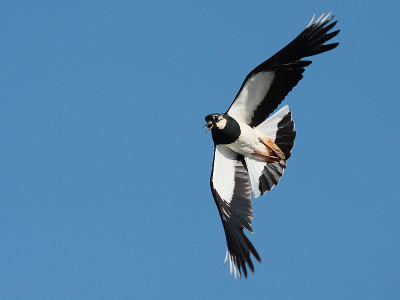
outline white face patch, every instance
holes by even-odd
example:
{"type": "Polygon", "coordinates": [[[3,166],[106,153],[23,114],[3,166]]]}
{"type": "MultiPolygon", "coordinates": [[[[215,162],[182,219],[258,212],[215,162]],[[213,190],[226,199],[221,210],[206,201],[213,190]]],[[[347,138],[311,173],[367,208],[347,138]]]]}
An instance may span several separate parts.
{"type": "Polygon", "coordinates": [[[222,130],[223,129],[225,128],[227,121],[224,117],[220,116],[220,118],[216,123],[217,128],[222,130]]]}

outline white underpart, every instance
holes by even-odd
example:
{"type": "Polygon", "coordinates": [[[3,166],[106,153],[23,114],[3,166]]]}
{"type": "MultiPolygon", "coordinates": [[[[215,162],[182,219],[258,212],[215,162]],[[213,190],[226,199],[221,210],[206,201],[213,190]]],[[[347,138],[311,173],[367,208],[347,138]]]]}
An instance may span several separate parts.
{"type": "Polygon", "coordinates": [[[257,107],[263,100],[269,89],[271,84],[273,81],[275,76],[275,72],[259,72],[248,79],[231,107],[228,111],[228,115],[232,117],[236,120],[249,124],[254,115],[254,112],[257,107]]]}
{"type": "Polygon", "coordinates": [[[223,145],[217,145],[215,151],[214,165],[213,178],[213,186],[217,191],[219,195],[225,202],[229,203],[232,199],[234,189],[235,181],[235,165],[237,161],[236,159],[237,155],[230,149],[223,145]]]}
{"type": "Polygon", "coordinates": [[[255,129],[244,123],[238,122],[241,132],[239,138],[233,143],[226,145],[229,148],[235,152],[239,153],[246,157],[249,156],[254,156],[253,152],[256,151],[261,152],[265,152],[265,146],[261,143],[259,141],[258,137],[259,133],[255,129]]]}
{"type": "Polygon", "coordinates": [[[263,145],[259,140],[259,136],[265,135],[273,141],[275,141],[276,136],[277,126],[284,116],[289,112],[289,106],[285,106],[272,116],[258,126],[253,128],[246,124],[242,122],[238,121],[241,131],[241,133],[239,137],[234,143],[226,145],[230,149],[246,157],[254,158],[258,157],[252,153],[254,152],[262,153],[266,151],[264,143],[263,145]]]}
{"type": "MultiPolygon", "coordinates": [[[[237,149],[236,147],[230,148],[235,151],[244,155],[246,163],[248,170],[253,193],[255,198],[259,197],[261,193],[259,189],[259,179],[266,163],[257,160],[252,158],[251,159],[252,155],[245,155],[245,153],[251,148],[248,146],[243,146],[246,144],[242,142],[236,142],[230,145],[238,144],[241,149],[237,149]]],[[[250,134],[245,131],[246,135],[244,136],[252,136],[246,140],[248,141],[252,141],[254,134],[257,138],[259,132],[265,135],[269,138],[274,142],[276,138],[276,133],[278,128],[278,124],[289,111],[289,106],[286,105],[273,115],[255,128],[250,130],[253,132],[250,134]]],[[[252,147],[256,147],[256,143],[253,144],[252,147]]],[[[248,143],[250,146],[250,142],[248,143]]]]}

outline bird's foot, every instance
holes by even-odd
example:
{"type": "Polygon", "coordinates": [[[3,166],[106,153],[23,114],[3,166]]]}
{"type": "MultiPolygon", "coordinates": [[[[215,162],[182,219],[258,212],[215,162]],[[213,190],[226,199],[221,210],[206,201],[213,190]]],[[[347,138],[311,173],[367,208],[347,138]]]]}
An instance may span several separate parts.
{"type": "Polygon", "coordinates": [[[271,155],[263,153],[257,152],[258,151],[254,151],[251,153],[257,156],[260,156],[265,159],[258,159],[261,161],[276,162],[281,160],[282,159],[278,156],[271,155]]]}
{"type": "Polygon", "coordinates": [[[273,155],[270,157],[275,157],[279,158],[277,160],[281,159],[283,160],[285,159],[285,155],[283,153],[275,143],[271,141],[268,137],[262,137],[264,138],[258,137],[259,141],[263,144],[271,151],[273,155]]]}

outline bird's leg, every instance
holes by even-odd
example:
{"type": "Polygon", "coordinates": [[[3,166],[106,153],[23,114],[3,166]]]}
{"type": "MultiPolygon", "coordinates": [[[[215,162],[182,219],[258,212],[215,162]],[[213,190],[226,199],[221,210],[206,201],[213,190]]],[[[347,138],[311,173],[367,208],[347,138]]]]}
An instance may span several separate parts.
{"type": "Polygon", "coordinates": [[[255,158],[261,161],[274,162],[276,162],[280,160],[281,159],[277,156],[274,156],[263,153],[257,152],[258,151],[254,151],[251,153],[258,156],[262,156],[264,158],[255,158]]]}
{"type": "MultiPolygon", "coordinates": [[[[279,158],[284,160],[285,159],[285,155],[284,154],[281,150],[272,140],[265,136],[261,137],[258,137],[259,141],[263,144],[275,155],[279,158]]],[[[274,157],[276,156],[272,156],[270,157],[274,157]]]]}

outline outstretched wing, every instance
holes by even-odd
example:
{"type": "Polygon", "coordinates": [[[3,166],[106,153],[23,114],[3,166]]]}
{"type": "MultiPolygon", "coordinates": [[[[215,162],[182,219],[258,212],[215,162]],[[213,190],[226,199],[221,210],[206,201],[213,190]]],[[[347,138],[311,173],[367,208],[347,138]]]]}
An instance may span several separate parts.
{"type": "Polygon", "coordinates": [[[323,44],[338,34],[339,30],[328,33],[335,25],[337,21],[329,23],[333,17],[328,18],[330,14],[324,17],[325,12],[313,23],[314,17],[304,31],[285,47],[270,58],[258,66],[247,75],[235,99],[227,112],[228,115],[253,127],[257,126],[267,118],[277,107],[302,78],[305,67],[311,64],[311,61],[301,61],[300,59],[328,51],[336,47],[339,43],[323,44]]]}
{"type": "Polygon", "coordinates": [[[259,255],[252,244],[243,232],[243,228],[252,233],[251,222],[253,218],[251,199],[251,189],[247,171],[243,162],[243,157],[223,145],[218,145],[215,147],[213,167],[210,182],[212,193],[220,214],[226,237],[227,243],[227,254],[225,262],[229,259],[231,275],[233,270],[236,278],[237,274],[241,277],[241,271],[247,277],[246,263],[253,273],[255,271],[250,257],[250,253],[255,257],[257,261],[261,262],[259,255]]]}

